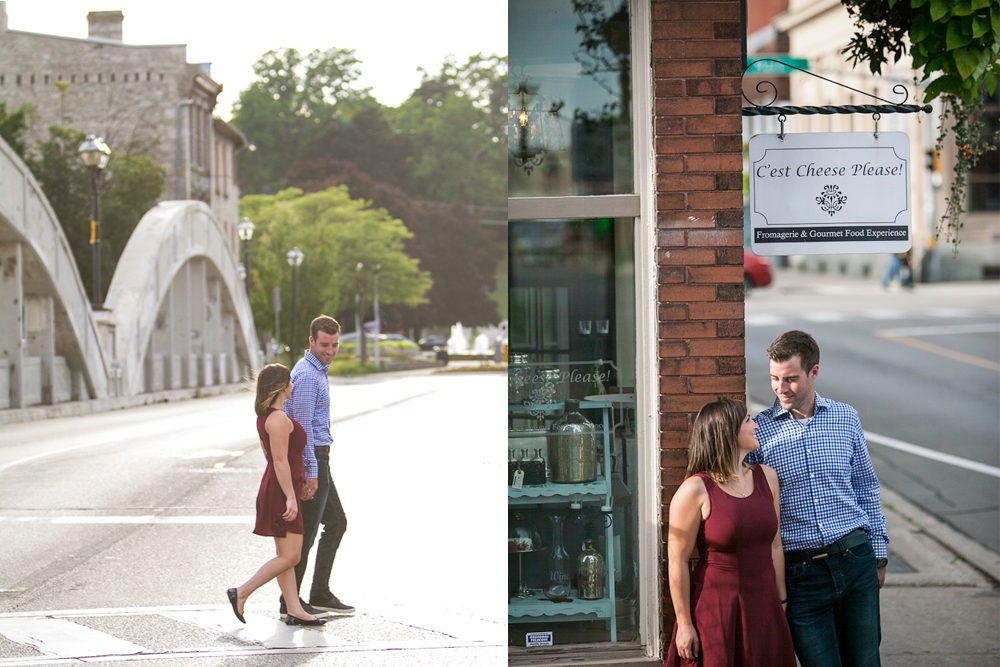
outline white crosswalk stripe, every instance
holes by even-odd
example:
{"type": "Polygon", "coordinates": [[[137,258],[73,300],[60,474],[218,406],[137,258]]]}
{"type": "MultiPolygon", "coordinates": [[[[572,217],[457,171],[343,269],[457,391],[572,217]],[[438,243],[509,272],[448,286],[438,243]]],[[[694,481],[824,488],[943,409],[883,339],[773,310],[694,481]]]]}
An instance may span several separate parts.
{"type": "Polygon", "coordinates": [[[289,648],[343,646],[357,643],[341,639],[332,634],[316,630],[304,633],[305,628],[290,626],[274,619],[253,614],[247,614],[245,626],[230,615],[224,615],[215,610],[193,610],[185,611],[166,612],[161,615],[201,628],[228,634],[243,641],[262,645],[268,648],[289,648]]]}
{"type": "Polygon", "coordinates": [[[264,606],[252,606],[247,610],[245,626],[234,618],[229,605],[195,605],[173,607],[70,610],[0,613],[0,667],[36,667],[98,661],[130,662],[189,657],[224,658],[303,653],[348,653],[366,651],[417,651],[441,649],[495,649],[504,645],[506,627],[502,624],[425,609],[406,608],[395,605],[360,613],[355,617],[334,617],[326,626],[317,628],[286,625],[266,612],[264,606]],[[87,627],[85,619],[104,618],[105,628],[121,627],[120,635],[128,636],[131,621],[140,616],[167,619],[210,632],[229,642],[195,649],[187,644],[173,648],[148,649],[121,637],[87,627]],[[4,657],[4,641],[38,652],[34,656],[4,657]],[[370,642],[358,639],[360,627],[371,629],[374,624],[381,628],[372,635],[380,638],[370,642]],[[422,631],[423,639],[413,639],[413,630],[422,631]],[[386,639],[399,632],[400,640],[386,639]],[[232,646],[232,639],[238,640],[242,646],[232,646]],[[115,625],[115,616],[121,619],[121,626],[115,625]],[[354,637],[345,640],[343,633],[354,637]]]}
{"type": "Polygon", "coordinates": [[[47,656],[66,657],[87,657],[113,655],[131,655],[144,652],[146,648],[62,618],[36,617],[18,618],[0,618],[0,634],[14,642],[32,647],[47,656]]]}

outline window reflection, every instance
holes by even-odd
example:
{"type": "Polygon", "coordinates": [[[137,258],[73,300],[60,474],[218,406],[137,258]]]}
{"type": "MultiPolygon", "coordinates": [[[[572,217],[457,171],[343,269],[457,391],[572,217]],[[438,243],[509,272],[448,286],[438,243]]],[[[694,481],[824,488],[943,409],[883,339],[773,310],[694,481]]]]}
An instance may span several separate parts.
{"type": "Polygon", "coordinates": [[[509,0],[509,21],[511,72],[508,94],[508,196],[538,196],[620,194],[633,192],[629,1],[625,0],[509,0]]]}

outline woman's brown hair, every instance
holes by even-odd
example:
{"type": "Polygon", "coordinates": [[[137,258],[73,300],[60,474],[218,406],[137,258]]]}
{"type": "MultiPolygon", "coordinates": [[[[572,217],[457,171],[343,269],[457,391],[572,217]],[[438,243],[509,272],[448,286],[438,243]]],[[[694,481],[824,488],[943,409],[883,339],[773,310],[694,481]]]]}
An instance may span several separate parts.
{"type": "Polygon", "coordinates": [[[265,366],[258,372],[256,386],[255,413],[262,417],[273,404],[278,396],[288,385],[290,381],[290,372],[288,368],[280,364],[274,363],[265,366]]]}
{"type": "Polygon", "coordinates": [[[691,436],[687,472],[688,476],[701,472],[707,473],[713,477],[722,480],[727,480],[736,476],[736,464],[738,453],[738,437],[743,421],[747,414],[747,409],[744,403],[732,399],[724,398],[706,405],[702,408],[695,419],[691,436]]]}

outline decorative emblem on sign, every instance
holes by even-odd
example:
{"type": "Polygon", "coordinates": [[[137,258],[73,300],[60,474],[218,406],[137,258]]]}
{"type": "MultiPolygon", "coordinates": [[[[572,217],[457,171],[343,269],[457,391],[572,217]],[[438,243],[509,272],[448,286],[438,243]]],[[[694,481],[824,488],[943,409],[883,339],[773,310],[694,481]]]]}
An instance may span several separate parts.
{"type": "Polygon", "coordinates": [[[820,207],[831,216],[842,209],[843,205],[847,200],[847,196],[839,191],[839,186],[835,185],[828,185],[824,187],[822,195],[815,198],[820,207]]]}
{"type": "Polygon", "coordinates": [[[832,215],[844,207],[844,204],[847,200],[847,196],[840,191],[840,186],[834,185],[827,185],[823,187],[823,194],[816,198],[816,202],[823,210],[832,215]]]}
{"type": "Polygon", "coordinates": [[[554,384],[550,382],[544,382],[539,386],[535,386],[532,390],[528,399],[523,403],[527,406],[529,414],[540,420],[543,419],[548,410],[547,406],[555,402],[556,392],[556,388],[554,384]]]}

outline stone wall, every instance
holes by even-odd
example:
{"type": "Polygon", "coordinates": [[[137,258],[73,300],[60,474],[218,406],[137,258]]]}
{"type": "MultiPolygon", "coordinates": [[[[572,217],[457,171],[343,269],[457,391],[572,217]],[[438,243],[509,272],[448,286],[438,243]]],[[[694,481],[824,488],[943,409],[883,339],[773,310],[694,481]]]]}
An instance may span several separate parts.
{"type": "MultiPolygon", "coordinates": [[[[121,42],[121,12],[90,12],[91,38],[81,39],[7,30],[5,4],[0,2],[0,99],[10,111],[27,102],[36,108],[37,116],[30,142],[47,140],[50,125],[65,125],[103,137],[113,151],[133,144],[148,145],[154,158],[166,169],[167,177],[162,199],[197,199],[210,205],[231,230],[232,244],[235,250],[238,195],[218,197],[215,159],[243,148],[244,142],[235,129],[219,134],[216,129],[218,121],[212,115],[221,86],[210,78],[208,65],[187,63],[186,45],[130,45],[121,42]],[[177,141],[178,115],[181,121],[181,143],[177,141]]],[[[233,168],[227,172],[236,184],[233,168]]]]}

